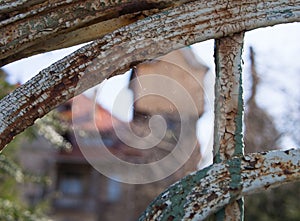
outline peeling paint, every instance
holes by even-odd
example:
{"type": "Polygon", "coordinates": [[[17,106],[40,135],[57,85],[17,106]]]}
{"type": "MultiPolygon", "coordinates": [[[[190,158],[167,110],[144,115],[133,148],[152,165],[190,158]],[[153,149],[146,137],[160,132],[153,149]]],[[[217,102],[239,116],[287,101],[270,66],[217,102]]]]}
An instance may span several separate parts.
{"type": "MultiPolygon", "coordinates": [[[[215,111],[214,144],[214,162],[220,162],[229,159],[234,156],[244,155],[244,148],[242,127],[244,104],[243,100],[241,60],[244,37],[244,32],[215,40],[215,61],[216,67],[215,100],[215,111]]],[[[243,220],[243,201],[242,199],[236,202],[232,202],[216,214],[216,220],[220,221],[227,220],[243,220]]],[[[232,190],[230,194],[238,195],[241,190],[242,183],[241,176],[240,160],[236,157],[231,163],[229,169],[231,181],[228,187],[232,190]]]]}
{"type": "MultiPolygon", "coordinates": [[[[285,5],[280,1],[247,1],[247,7],[243,7],[245,1],[218,1],[214,0],[209,2],[197,1],[182,5],[119,29],[102,37],[42,71],[34,78],[1,100],[0,111],[0,148],[4,147],[14,136],[22,131],[52,109],[63,102],[113,75],[120,74],[129,69],[131,64],[136,64],[147,59],[151,59],[187,45],[213,38],[219,38],[240,32],[282,23],[300,21],[300,5],[293,1],[287,1],[285,5]],[[272,10],[277,13],[270,14],[272,10]]],[[[241,109],[235,108],[239,100],[240,92],[237,84],[229,81],[225,78],[220,78],[223,90],[233,102],[219,109],[227,115],[219,119],[221,126],[218,130],[226,135],[222,138],[222,145],[227,144],[227,153],[222,153],[226,159],[233,155],[238,155],[235,158],[194,173],[173,185],[154,202],[150,206],[140,220],[169,220],[184,218],[186,220],[202,220],[210,214],[217,211],[228,203],[236,200],[249,193],[278,185],[290,181],[299,180],[299,150],[294,150],[282,152],[255,154],[242,157],[240,151],[234,151],[237,145],[242,151],[242,143],[238,144],[241,129],[236,126],[240,122],[234,122],[235,116],[241,109]],[[232,178],[238,181],[233,183],[232,178]],[[236,145],[231,145],[234,140],[236,145]],[[240,171],[240,177],[236,176],[240,171]]],[[[52,22],[36,26],[33,19],[28,19],[28,28],[25,24],[20,29],[16,28],[7,32],[3,31],[5,35],[0,41],[2,55],[0,65],[9,61],[9,56],[17,56],[19,51],[22,57],[30,54],[30,50],[22,54],[27,47],[66,28],[66,32],[70,31],[67,27],[68,21],[58,16],[59,27],[50,27],[52,22]]],[[[11,18],[15,21],[10,20],[0,21],[1,31],[10,23],[19,24],[28,16],[34,18],[34,14],[24,14],[11,18]]],[[[235,51],[228,55],[227,65],[234,65],[235,51]]],[[[70,27],[78,27],[82,20],[72,17],[70,27]]],[[[40,15],[46,12],[46,5],[34,12],[40,15]]],[[[8,8],[0,8],[4,10],[11,10],[8,8]]],[[[95,10],[94,4],[90,9],[95,10]]],[[[52,4],[59,4],[57,0],[52,4]]],[[[102,8],[107,1],[103,1],[102,8]]]]}
{"type": "Polygon", "coordinates": [[[239,33],[234,35],[216,40],[215,55],[216,70],[215,99],[215,140],[214,138],[215,161],[218,162],[229,158],[235,155],[243,154],[242,124],[243,116],[243,107],[241,67],[241,58],[243,43],[244,33],[239,33]]]}
{"type": "MultiPolygon", "coordinates": [[[[94,0],[80,1],[71,1],[73,0],[63,1],[54,0],[50,2],[42,2],[32,5],[23,5],[23,9],[20,5],[20,11],[17,15],[18,10],[13,11],[9,10],[9,7],[16,8],[12,3],[8,4],[4,7],[0,8],[0,12],[7,14],[7,18],[2,20],[0,18],[0,30],[3,36],[0,40],[0,59],[9,56],[13,59],[18,53],[22,54],[21,51],[33,46],[35,41],[38,43],[51,37],[79,29],[83,26],[87,26],[114,18],[118,18],[126,14],[131,14],[132,22],[136,21],[135,17],[137,13],[142,13],[144,10],[151,14],[151,10],[156,9],[164,9],[168,7],[183,4],[192,0],[180,0],[175,3],[169,0],[148,0],[143,2],[141,1],[123,0],[118,2],[105,0],[100,3],[94,0]],[[24,7],[27,10],[24,12],[24,7]]],[[[117,28],[114,25],[110,30],[111,31],[117,28]]]]}
{"type": "MultiPolygon", "coordinates": [[[[296,181],[300,181],[300,149],[291,149],[287,155],[282,151],[272,151],[264,153],[255,153],[244,156],[235,157],[221,163],[211,165],[203,170],[189,175],[171,186],[156,199],[151,203],[144,213],[139,219],[141,221],[157,221],[166,220],[170,217],[175,217],[175,220],[204,220],[210,215],[222,208],[230,202],[236,201],[246,195],[256,192],[263,191],[267,188],[274,188],[287,182],[296,181]],[[232,169],[232,165],[240,170],[241,177],[242,181],[238,187],[239,191],[236,191],[236,186],[231,186],[232,182],[231,178],[233,173],[232,169]],[[255,162],[258,164],[251,166],[257,169],[248,169],[251,162],[255,162]],[[184,192],[184,197],[177,196],[184,192]],[[289,170],[289,174],[285,174],[285,170],[289,170]],[[173,200],[177,197],[181,200],[173,200]],[[281,164],[275,163],[276,162],[281,162],[281,164]],[[168,205],[169,201],[173,202],[168,205]]],[[[233,212],[235,214],[242,210],[240,209],[233,212]]],[[[218,216],[222,219],[222,213],[218,216]]]]}
{"type": "MultiPolygon", "coordinates": [[[[216,1],[208,2],[195,1],[170,10],[173,14],[167,13],[162,13],[154,15],[149,19],[142,20],[109,34],[67,57],[58,62],[49,69],[43,71],[36,77],[22,88],[27,92],[23,93],[18,90],[2,101],[0,108],[0,112],[4,113],[1,123],[0,133],[5,139],[0,146],[0,149],[13,138],[7,134],[3,133],[5,126],[15,127],[18,134],[28,126],[29,121],[22,126],[21,123],[13,123],[20,120],[20,116],[17,115],[19,108],[24,107],[32,102],[27,99],[24,94],[29,95],[37,99],[41,93],[54,90],[56,81],[49,77],[50,73],[56,73],[63,78],[67,78],[72,75],[76,78],[78,72],[85,73],[80,88],[78,85],[69,89],[60,87],[60,91],[55,92],[57,96],[63,93],[69,96],[58,97],[48,104],[46,109],[49,110],[74,95],[75,89],[79,93],[99,83],[106,78],[124,72],[130,68],[130,64],[136,64],[146,59],[151,59],[179,48],[186,44],[190,44],[212,38],[216,38],[231,34],[235,32],[282,23],[296,21],[300,21],[300,15],[296,13],[293,17],[286,18],[284,14],[271,21],[263,19],[260,15],[266,13],[263,11],[256,11],[248,12],[252,7],[247,11],[249,16],[245,22],[241,17],[246,13],[242,10],[236,15],[233,10],[227,20],[219,19],[223,12],[227,13],[226,5],[218,4],[216,1]],[[211,18],[209,23],[207,22],[207,10],[211,7],[211,18]],[[80,64],[75,60],[81,58],[81,53],[85,54],[86,58],[80,64]],[[18,98],[19,102],[9,102],[12,97],[18,98]],[[135,49],[132,54],[125,53],[134,46],[135,49]],[[45,79],[45,83],[39,84],[37,80],[45,79]],[[84,63],[87,65],[81,67],[85,70],[76,68],[84,63]],[[175,21],[167,23],[168,29],[166,29],[164,24],[168,21],[175,21]],[[183,40],[182,36],[186,36],[183,40]]],[[[269,3],[267,10],[271,8],[283,10],[290,9],[295,12],[300,9],[300,4],[290,6],[284,5],[279,1],[269,3]]],[[[40,115],[36,113],[32,112],[32,124],[40,115]]],[[[240,7],[244,2],[235,2],[235,7],[240,7]]],[[[247,3],[248,6],[257,5],[257,1],[247,3]]],[[[227,127],[227,130],[233,132],[234,127],[227,127]]],[[[221,111],[228,111],[227,108],[221,111]]],[[[232,88],[234,85],[228,84],[232,88]]]]}

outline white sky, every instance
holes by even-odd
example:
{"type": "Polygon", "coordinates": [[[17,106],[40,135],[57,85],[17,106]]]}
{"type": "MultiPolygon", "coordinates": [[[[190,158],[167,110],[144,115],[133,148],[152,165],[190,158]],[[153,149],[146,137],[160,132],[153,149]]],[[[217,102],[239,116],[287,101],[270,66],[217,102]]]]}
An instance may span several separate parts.
{"type": "MultiPolygon", "coordinates": [[[[251,85],[249,78],[250,69],[249,58],[249,47],[251,46],[255,49],[257,69],[261,78],[256,99],[259,105],[267,110],[270,115],[274,118],[276,125],[281,132],[286,132],[284,122],[289,111],[287,108],[297,102],[299,102],[300,88],[299,86],[300,80],[299,76],[300,72],[300,60],[299,56],[300,48],[300,23],[292,23],[290,24],[278,25],[273,27],[263,28],[252,31],[246,33],[245,38],[243,58],[245,64],[243,67],[244,93],[245,101],[248,98],[251,85]]],[[[213,115],[211,110],[213,109],[213,98],[206,107],[207,111],[199,122],[199,133],[198,134],[201,145],[202,151],[204,151],[206,156],[211,154],[213,134],[213,115]]],[[[213,89],[212,87],[214,80],[214,63],[213,54],[214,42],[211,40],[193,46],[194,50],[201,59],[210,67],[212,72],[207,77],[209,87],[206,91],[211,94],[213,89]]],[[[282,139],[280,144],[282,148],[288,148],[295,147],[295,143],[291,139],[289,135],[285,134],[282,139]]]]}
{"type": "MultiPolygon", "coordinates": [[[[245,62],[244,69],[244,79],[245,95],[247,99],[247,93],[250,86],[247,74],[249,67],[248,60],[249,50],[249,46],[253,46],[256,53],[257,68],[261,78],[261,84],[258,91],[257,100],[260,106],[266,108],[276,120],[277,124],[281,124],[281,120],[286,113],[286,108],[297,99],[300,94],[299,84],[300,64],[299,60],[300,44],[300,23],[292,23],[254,30],[246,33],[243,59],[245,62]]],[[[23,83],[35,75],[41,70],[78,48],[80,46],[76,46],[71,48],[51,52],[35,56],[8,65],[3,68],[9,73],[9,81],[14,83],[19,82],[23,83]]],[[[131,93],[130,91],[121,89],[127,86],[128,76],[128,72],[127,75],[117,76],[106,81],[101,88],[101,95],[99,99],[102,105],[113,112],[122,119],[129,119],[132,113],[131,111],[123,111],[131,106],[129,104],[131,93]],[[114,102],[117,96],[119,96],[118,102],[114,102]],[[123,101],[119,107],[121,99],[123,101]]],[[[214,62],[213,59],[213,40],[203,42],[192,46],[194,51],[198,56],[211,70],[206,79],[207,85],[206,91],[210,98],[213,91],[214,62]]],[[[211,140],[213,127],[212,124],[213,121],[212,112],[213,101],[211,100],[210,105],[206,106],[207,112],[199,124],[201,146],[210,149],[209,141],[211,140]]],[[[287,136],[283,144],[284,147],[294,144],[287,136]]]]}

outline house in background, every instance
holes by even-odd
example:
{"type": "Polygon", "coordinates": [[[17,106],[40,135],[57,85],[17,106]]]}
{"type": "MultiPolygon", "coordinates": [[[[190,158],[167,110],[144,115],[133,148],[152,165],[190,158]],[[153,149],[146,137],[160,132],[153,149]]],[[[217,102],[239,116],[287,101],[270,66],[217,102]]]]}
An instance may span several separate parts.
{"type": "MultiPolygon", "coordinates": [[[[53,182],[49,187],[38,184],[29,184],[23,187],[23,198],[33,205],[46,198],[50,201],[51,209],[49,214],[54,220],[63,221],[84,221],[136,220],[150,202],[168,186],[189,173],[197,169],[197,165],[201,157],[199,145],[196,136],[196,122],[203,112],[204,102],[204,97],[202,84],[207,68],[197,61],[190,48],[185,48],[173,52],[154,61],[144,63],[133,69],[129,87],[133,90],[135,99],[133,120],[129,123],[120,121],[93,100],[81,94],[58,108],[61,120],[70,125],[74,123],[76,133],[71,130],[62,135],[72,144],[72,151],[54,149],[44,138],[40,138],[31,143],[27,143],[21,150],[20,158],[24,168],[36,174],[50,176],[53,182]],[[191,146],[196,146],[190,158],[176,172],[164,179],[148,184],[127,184],[118,182],[104,176],[93,167],[86,159],[105,159],[106,154],[112,154],[123,161],[138,164],[155,162],[173,153],[177,144],[183,150],[191,146]],[[154,125],[164,126],[165,130],[159,142],[152,148],[148,149],[136,148],[153,142],[158,131],[153,131],[153,119],[157,119],[154,125]],[[100,134],[102,143],[98,143],[100,134]],[[127,142],[133,142],[133,148],[127,142]],[[158,114],[162,118],[157,118],[158,114]]],[[[104,160],[100,166],[114,169],[115,165],[104,160]]],[[[154,175],[162,171],[151,171],[154,175]]]]}

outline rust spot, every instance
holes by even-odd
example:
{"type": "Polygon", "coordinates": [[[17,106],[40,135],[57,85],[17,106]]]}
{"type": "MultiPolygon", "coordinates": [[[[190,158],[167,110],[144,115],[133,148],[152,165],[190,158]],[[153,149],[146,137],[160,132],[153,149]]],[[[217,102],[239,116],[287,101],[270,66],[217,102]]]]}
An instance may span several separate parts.
{"type": "Polygon", "coordinates": [[[256,159],[252,161],[250,161],[249,160],[248,165],[245,166],[245,169],[252,170],[256,169],[257,159],[256,159]]]}
{"type": "MultiPolygon", "coordinates": [[[[2,13],[0,16],[0,21],[2,21],[11,17],[10,16],[8,13],[2,13]]],[[[11,31],[10,30],[10,32],[11,32],[11,31]]]]}
{"type": "Polygon", "coordinates": [[[217,198],[219,196],[214,192],[209,196],[208,196],[207,200],[208,198],[208,201],[211,201],[217,198]]]}
{"type": "Polygon", "coordinates": [[[87,63],[85,62],[89,61],[90,58],[84,54],[80,54],[78,57],[77,62],[80,63],[87,63]]]}
{"type": "Polygon", "coordinates": [[[288,150],[284,151],[285,154],[289,155],[290,154],[290,150],[288,150]]]}
{"type": "Polygon", "coordinates": [[[176,218],[172,215],[170,215],[167,220],[168,221],[172,221],[176,218]]]}
{"type": "Polygon", "coordinates": [[[189,217],[191,219],[195,216],[196,212],[195,214],[194,212],[190,214],[189,217]]]}
{"type": "Polygon", "coordinates": [[[155,208],[156,211],[163,210],[168,206],[165,202],[164,204],[160,205],[156,205],[155,208]]]}
{"type": "Polygon", "coordinates": [[[271,167],[273,167],[274,168],[279,166],[280,167],[281,166],[281,162],[274,162],[276,163],[271,163],[271,167]]]}
{"type": "Polygon", "coordinates": [[[267,184],[264,186],[266,190],[267,189],[270,187],[270,184],[267,184]]]}
{"type": "Polygon", "coordinates": [[[200,193],[195,193],[195,197],[197,198],[201,198],[204,194],[200,193]]]}
{"type": "Polygon", "coordinates": [[[289,169],[284,169],[283,172],[285,175],[290,175],[294,173],[288,170],[289,169]]]}
{"type": "Polygon", "coordinates": [[[257,162],[257,160],[249,162],[249,165],[254,168],[255,168],[255,166],[257,162]]]}
{"type": "Polygon", "coordinates": [[[18,134],[17,133],[17,132],[18,131],[14,130],[10,132],[9,135],[9,136],[13,137],[18,134]]]}
{"type": "Polygon", "coordinates": [[[70,79],[70,81],[72,84],[72,85],[76,86],[79,80],[79,78],[77,74],[75,77],[74,75],[74,77],[70,79]]]}
{"type": "Polygon", "coordinates": [[[60,83],[56,85],[55,84],[53,91],[57,91],[59,95],[59,92],[66,88],[64,83],[60,83]]]}
{"type": "Polygon", "coordinates": [[[196,204],[193,205],[194,210],[199,210],[200,209],[200,205],[196,203],[196,204]]]}

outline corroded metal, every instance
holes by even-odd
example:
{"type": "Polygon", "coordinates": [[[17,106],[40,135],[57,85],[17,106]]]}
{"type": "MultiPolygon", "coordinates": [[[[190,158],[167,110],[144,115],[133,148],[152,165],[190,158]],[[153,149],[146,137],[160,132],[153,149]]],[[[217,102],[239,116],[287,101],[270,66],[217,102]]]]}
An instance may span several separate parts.
{"type": "Polygon", "coordinates": [[[57,106],[85,90],[94,86],[110,76],[123,73],[132,66],[147,59],[152,59],[166,53],[187,45],[213,38],[218,38],[239,32],[276,24],[300,21],[300,5],[291,0],[284,4],[280,1],[247,1],[246,7],[243,1],[214,1],[205,2],[201,1],[192,2],[162,13],[159,13],[117,30],[88,45],[42,71],[38,75],[3,99],[0,106],[0,150],[16,135],[32,124],[38,118],[44,115],[57,106]],[[82,83],[79,89],[79,78],[82,83]],[[247,19],[243,18],[247,15],[247,19]]]}
{"type": "MultiPolygon", "coordinates": [[[[195,1],[149,17],[117,30],[116,28],[125,25],[125,22],[115,26],[108,19],[119,18],[122,13],[116,15],[112,13],[122,4],[129,3],[136,7],[139,3],[159,2],[163,5],[168,2],[174,1],[117,1],[98,1],[98,5],[93,4],[93,0],[81,2],[73,0],[61,1],[30,1],[24,0],[0,5],[0,21],[2,37],[0,41],[1,53],[1,65],[36,52],[34,46],[42,46],[41,42],[56,37],[49,44],[54,44],[60,38],[76,29],[79,37],[84,30],[83,26],[93,25],[98,22],[109,22],[107,31],[115,31],[84,47],[67,57],[45,69],[30,81],[17,89],[1,101],[0,110],[0,150],[16,135],[34,123],[37,118],[41,117],[63,102],[111,76],[122,73],[130,67],[147,59],[152,59],[168,52],[193,43],[213,38],[219,38],[240,32],[282,23],[300,21],[300,6],[299,1],[290,0],[286,1],[255,0],[245,1],[195,1]],[[64,12],[56,15],[53,9],[57,6],[71,7],[71,10],[60,10],[64,12]],[[28,13],[15,14],[25,6],[31,9],[28,13]],[[79,8],[77,3],[82,4],[79,8]]],[[[234,119],[239,119],[238,110],[234,110],[239,95],[235,94],[237,87],[228,82],[220,82],[221,87],[224,86],[224,96],[230,96],[235,97],[229,105],[224,104],[225,118],[225,123],[219,118],[223,136],[218,137],[218,144],[221,148],[216,159],[225,161],[213,165],[201,171],[191,174],[170,187],[155,200],[147,209],[139,220],[202,220],[219,210],[231,202],[239,199],[247,194],[274,187],[283,183],[300,180],[299,160],[300,156],[300,150],[277,151],[243,156],[239,124],[233,124],[234,119]],[[227,113],[227,109],[236,112],[233,116],[227,113]],[[234,140],[235,144],[230,146],[234,140]]],[[[228,60],[236,68],[235,56],[238,51],[233,51],[228,60]]],[[[62,43],[59,47],[80,42],[76,40],[72,43],[62,43]]],[[[49,47],[41,50],[50,50],[57,46],[49,47]]],[[[127,13],[137,11],[133,9],[127,13]]],[[[230,36],[224,40],[231,40],[230,36]]],[[[97,37],[97,32],[92,34],[97,37]]]]}
{"type": "MultiPolygon", "coordinates": [[[[14,11],[5,4],[0,5],[0,29],[1,33],[0,44],[0,66],[27,56],[34,54],[77,44],[95,39],[124,25],[134,22],[144,14],[147,16],[155,12],[163,10],[167,7],[173,7],[184,3],[191,2],[191,0],[169,1],[171,0],[123,1],[94,1],[96,0],[82,1],[67,0],[63,1],[56,0],[54,1],[41,1],[41,3],[26,8],[29,12],[23,12],[21,3],[14,11]],[[51,44],[42,44],[47,40],[51,44]],[[128,15],[124,17],[121,15],[128,15]]],[[[181,32],[182,39],[187,39],[191,38],[190,45],[196,36],[198,37],[217,33],[216,38],[227,35],[229,33],[282,23],[297,21],[299,14],[299,4],[292,0],[283,2],[281,1],[256,0],[246,1],[224,1],[214,0],[209,2],[203,1],[196,1],[173,9],[172,13],[160,14],[161,20],[158,26],[153,30],[160,30],[162,26],[167,25],[164,31],[172,29],[176,33],[181,32]],[[178,27],[187,27],[190,23],[190,30],[181,29],[178,27]],[[216,27],[213,31],[208,30],[207,27],[216,27]],[[184,18],[185,22],[175,21],[184,18]],[[191,32],[196,25],[200,27],[191,32]]],[[[133,36],[137,33],[132,32],[133,36]]]]}
{"type": "Polygon", "coordinates": [[[215,45],[216,82],[215,85],[215,116],[214,147],[215,162],[226,160],[234,156],[243,154],[242,124],[243,118],[243,106],[242,71],[241,65],[244,35],[244,33],[239,33],[223,38],[217,39],[215,45]]]}
{"type": "Polygon", "coordinates": [[[0,59],[4,59],[0,64],[1,66],[8,62],[38,53],[46,51],[70,46],[97,39],[105,34],[136,21],[146,16],[153,14],[158,11],[170,7],[182,4],[193,0],[181,0],[177,1],[165,0],[147,0],[143,1],[139,0],[128,0],[112,1],[104,0],[100,1],[90,0],[83,1],[67,0],[61,0],[43,1],[17,1],[2,3],[0,5],[0,31],[2,35],[0,41],[0,59]],[[47,44],[42,43],[47,40],[47,44]]]}
{"type": "MultiPolygon", "coordinates": [[[[244,101],[243,103],[242,76],[242,70],[241,65],[244,36],[244,32],[215,40],[215,62],[216,66],[215,95],[214,147],[214,162],[218,163],[222,161],[227,160],[234,156],[242,155],[244,151],[243,136],[242,132],[244,101]]],[[[243,207],[243,199],[232,202],[216,214],[216,220],[238,221],[243,219],[244,212],[243,207]]],[[[234,166],[231,170],[235,172],[231,185],[233,187],[238,191],[241,187],[240,167],[234,166]]]]}
{"type": "Polygon", "coordinates": [[[173,185],[157,197],[149,206],[139,220],[141,221],[152,220],[158,221],[163,220],[203,220],[225,206],[230,202],[241,198],[254,192],[258,192],[278,186],[288,182],[296,181],[300,181],[300,149],[293,149],[284,151],[273,151],[261,153],[254,153],[243,156],[235,157],[221,163],[214,164],[207,168],[189,175],[173,185]],[[234,167],[239,167],[241,178],[241,187],[238,192],[230,183],[236,174],[230,169],[234,167]]]}

